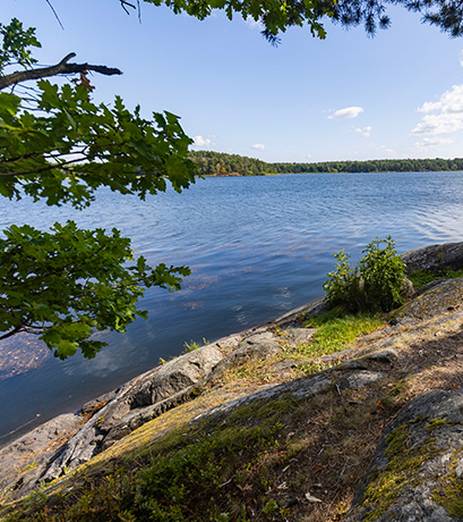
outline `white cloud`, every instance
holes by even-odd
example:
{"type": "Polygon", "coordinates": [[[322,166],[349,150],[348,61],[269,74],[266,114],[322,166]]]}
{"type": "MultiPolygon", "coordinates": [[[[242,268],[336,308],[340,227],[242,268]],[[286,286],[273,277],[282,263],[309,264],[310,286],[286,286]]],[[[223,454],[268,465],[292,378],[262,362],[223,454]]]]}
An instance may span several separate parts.
{"type": "Polygon", "coordinates": [[[463,84],[455,85],[441,95],[441,96],[437,101],[429,102],[425,102],[422,106],[418,108],[418,112],[427,114],[437,112],[458,113],[463,112],[463,84]]]}
{"type": "Polygon", "coordinates": [[[357,118],[360,114],[364,112],[364,108],[357,106],[344,107],[346,108],[339,109],[330,114],[328,118],[331,119],[350,119],[357,118]]]}
{"type": "Polygon", "coordinates": [[[192,144],[196,147],[206,147],[210,145],[211,145],[212,142],[210,138],[205,137],[201,135],[198,135],[193,137],[194,143],[192,144]]]}
{"type": "Polygon", "coordinates": [[[463,129],[463,114],[451,113],[440,113],[442,114],[430,115],[425,115],[412,131],[413,134],[424,135],[432,135],[451,134],[463,129]]]}
{"type": "Polygon", "coordinates": [[[420,141],[415,144],[419,147],[432,147],[444,145],[453,144],[454,142],[455,141],[449,138],[431,137],[422,137],[424,138],[420,141]]]}
{"type": "Polygon", "coordinates": [[[371,136],[372,130],[373,130],[371,126],[367,126],[363,127],[360,127],[355,129],[355,131],[364,137],[368,138],[371,136]]]}
{"type": "Polygon", "coordinates": [[[265,149],[265,145],[260,143],[255,143],[257,144],[254,144],[250,147],[256,150],[263,150],[265,149]]]}
{"type": "Polygon", "coordinates": [[[463,84],[459,85],[455,85],[441,95],[437,101],[428,101],[418,108],[418,112],[425,114],[412,131],[413,134],[434,136],[445,134],[451,134],[463,129],[463,84]]]}

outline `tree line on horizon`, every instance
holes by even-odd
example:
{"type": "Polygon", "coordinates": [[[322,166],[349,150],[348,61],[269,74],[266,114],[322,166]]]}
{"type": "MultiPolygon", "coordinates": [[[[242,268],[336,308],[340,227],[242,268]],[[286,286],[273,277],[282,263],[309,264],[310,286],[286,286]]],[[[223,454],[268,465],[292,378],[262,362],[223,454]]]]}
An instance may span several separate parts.
{"type": "Polygon", "coordinates": [[[193,151],[190,158],[197,164],[200,174],[206,176],[251,176],[284,173],[343,173],[394,172],[453,171],[463,171],[463,158],[447,159],[440,158],[418,159],[393,159],[350,161],[338,161],[307,163],[287,162],[268,163],[259,159],[233,154],[210,151],[193,151]]]}

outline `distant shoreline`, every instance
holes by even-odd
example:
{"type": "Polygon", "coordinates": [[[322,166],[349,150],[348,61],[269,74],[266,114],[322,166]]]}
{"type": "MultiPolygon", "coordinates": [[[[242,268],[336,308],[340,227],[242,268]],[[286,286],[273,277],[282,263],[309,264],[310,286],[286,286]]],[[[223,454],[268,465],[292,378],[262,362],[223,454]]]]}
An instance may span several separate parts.
{"type": "Polygon", "coordinates": [[[357,171],[317,172],[281,172],[275,172],[259,174],[241,174],[235,173],[227,174],[229,173],[209,174],[203,174],[203,178],[231,178],[254,177],[270,177],[282,175],[303,175],[326,174],[340,174],[338,175],[347,174],[395,174],[399,173],[406,174],[413,174],[434,173],[438,174],[448,173],[463,174],[463,168],[460,170],[419,170],[399,171],[395,170],[373,171],[363,171],[365,172],[357,171]]]}
{"type": "Polygon", "coordinates": [[[231,177],[262,176],[280,174],[342,173],[358,173],[415,172],[456,172],[463,171],[463,158],[447,159],[438,158],[428,159],[394,159],[351,161],[336,161],[312,163],[285,162],[269,163],[256,158],[211,151],[196,151],[191,153],[191,158],[196,164],[201,175],[212,177],[231,177]]]}

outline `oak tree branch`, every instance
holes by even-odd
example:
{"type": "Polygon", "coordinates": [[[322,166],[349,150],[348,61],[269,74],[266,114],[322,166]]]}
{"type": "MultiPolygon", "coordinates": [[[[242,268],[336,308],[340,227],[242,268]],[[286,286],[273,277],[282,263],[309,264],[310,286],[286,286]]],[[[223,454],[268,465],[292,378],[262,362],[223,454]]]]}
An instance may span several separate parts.
{"type": "Polygon", "coordinates": [[[19,71],[0,77],[0,90],[4,89],[29,80],[36,80],[62,74],[68,74],[85,73],[91,71],[108,76],[115,75],[122,75],[121,69],[108,67],[104,65],[94,65],[86,63],[78,64],[68,62],[77,55],[75,53],[71,53],[66,56],[58,63],[52,66],[19,71]]]}

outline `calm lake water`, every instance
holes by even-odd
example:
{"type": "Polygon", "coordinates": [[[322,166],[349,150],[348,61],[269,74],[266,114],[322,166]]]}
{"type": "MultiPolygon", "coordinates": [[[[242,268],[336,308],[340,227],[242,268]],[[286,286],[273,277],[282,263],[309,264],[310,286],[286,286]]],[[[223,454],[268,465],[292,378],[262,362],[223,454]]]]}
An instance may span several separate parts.
{"type": "Polygon", "coordinates": [[[147,293],[141,304],[149,313],[149,320],[139,320],[131,326],[126,336],[107,334],[110,345],[93,360],[87,361],[77,356],[62,362],[49,356],[40,367],[0,382],[0,444],[59,413],[75,410],[85,401],[111,389],[157,364],[160,357],[168,358],[181,352],[186,341],[217,338],[270,319],[321,294],[324,275],[335,266],[332,253],[344,247],[356,259],[368,241],[391,233],[401,251],[427,244],[463,240],[463,173],[389,173],[385,174],[287,175],[241,178],[211,178],[199,181],[195,186],[181,194],[170,192],[144,202],[103,192],[93,206],[80,213],[68,208],[56,209],[28,202],[12,203],[1,200],[0,227],[26,222],[44,229],[55,221],[71,218],[86,227],[117,227],[133,239],[135,250],[153,263],[188,264],[193,271],[180,292],[171,293],[157,289],[147,293]]]}

